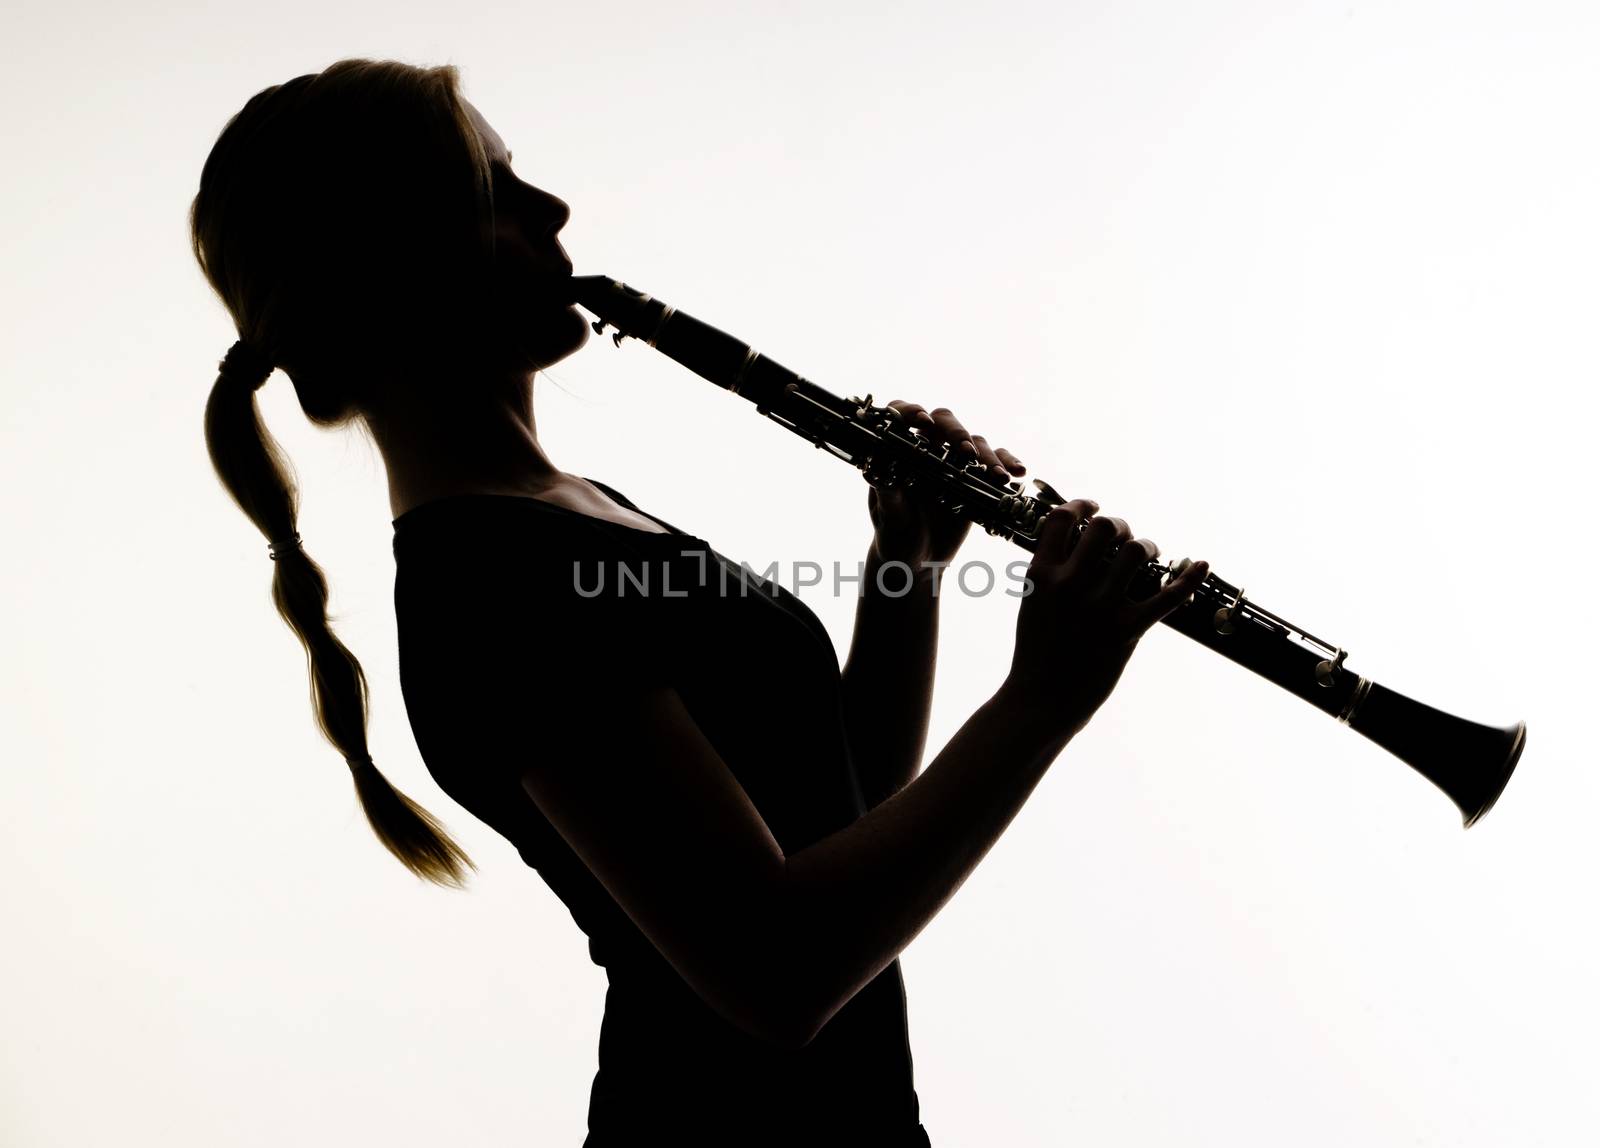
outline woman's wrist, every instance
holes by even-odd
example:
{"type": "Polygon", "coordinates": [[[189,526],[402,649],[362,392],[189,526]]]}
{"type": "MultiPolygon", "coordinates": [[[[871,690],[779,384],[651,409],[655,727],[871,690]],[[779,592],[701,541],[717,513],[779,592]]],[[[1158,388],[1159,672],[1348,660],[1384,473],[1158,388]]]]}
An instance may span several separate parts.
{"type": "Polygon", "coordinates": [[[1065,697],[1058,683],[1047,683],[1013,673],[1008,675],[986,704],[1032,740],[1052,744],[1057,752],[1088,723],[1094,712],[1082,713],[1080,707],[1075,707],[1071,698],[1065,697]]]}
{"type": "Polygon", "coordinates": [[[875,537],[869,547],[865,565],[866,585],[879,586],[881,574],[881,587],[895,593],[915,587],[930,589],[936,592],[950,563],[934,561],[924,556],[910,555],[896,555],[892,550],[887,553],[875,537]]]}

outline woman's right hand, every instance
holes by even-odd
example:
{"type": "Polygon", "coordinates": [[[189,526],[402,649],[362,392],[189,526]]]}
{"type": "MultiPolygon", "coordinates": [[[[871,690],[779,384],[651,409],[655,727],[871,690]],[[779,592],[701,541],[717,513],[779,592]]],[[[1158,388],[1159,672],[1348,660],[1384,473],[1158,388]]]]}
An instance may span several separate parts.
{"type": "Polygon", "coordinates": [[[1032,587],[1020,605],[1012,666],[1002,692],[1059,727],[1057,732],[1070,736],[1084,726],[1112,692],[1141,637],[1162,618],[1184,603],[1209,572],[1206,561],[1194,562],[1149,598],[1136,602],[1126,595],[1135,576],[1159,556],[1159,548],[1150,539],[1135,539],[1124,519],[1094,516],[1099,505],[1088,499],[1077,499],[1053,508],[1042,524],[1037,548],[1027,574],[1032,587]],[[1087,518],[1089,523],[1080,533],[1079,524],[1087,518]],[[1102,561],[1115,548],[1111,562],[1102,561]]]}

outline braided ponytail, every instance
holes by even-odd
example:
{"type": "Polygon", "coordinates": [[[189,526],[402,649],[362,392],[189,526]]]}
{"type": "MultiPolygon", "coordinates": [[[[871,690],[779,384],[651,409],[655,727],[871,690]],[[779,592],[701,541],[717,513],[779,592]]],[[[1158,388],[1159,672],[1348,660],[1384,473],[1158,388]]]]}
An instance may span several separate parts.
{"type": "Polygon", "coordinates": [[[252,387],[225,370],[218,376],[205,410],[205,436],[213,466],[224,488],[268,539],[293,541],[274,543],[272,599],[280,615],[303,644],[307,657],[313,714],[321,731],[345,757],[366,819],[384,846],[416,876],[447,886],[461,888],[471,861],[427,811],[393,787],[373,762],[366,744],[368,685],[359,661],[332,631],[327,615],[328,586],[322,569],[298,543],[299,490],[289,460],[261,420],[252,387]]]}
{"type": "Polygon", "coordinates": [[[338,427],[362,420],[398,378],[450,363],[475,337],[493,254],[493,181],[483,147],[460,97],[457,68],[352,58],[261,90],[227,122],[207,158],[189,214],[192,254],[243,336],[223,360],[205,408],[204,431],[212,466],[223,486],[272,546],[272,602],[306,651],[314,720],[346,760],[365,816],[383,845],[415,875],[443,886],[461,887],[472,862],[430,814],[393,787],[371,760],[366,741],[369,690],[360,663],[329,627],[325,573],[298,543],[299,492],[289,460],[262,423],[253,391],[279,366],[292,380],[303,412],[316,426],[338,427]]]}

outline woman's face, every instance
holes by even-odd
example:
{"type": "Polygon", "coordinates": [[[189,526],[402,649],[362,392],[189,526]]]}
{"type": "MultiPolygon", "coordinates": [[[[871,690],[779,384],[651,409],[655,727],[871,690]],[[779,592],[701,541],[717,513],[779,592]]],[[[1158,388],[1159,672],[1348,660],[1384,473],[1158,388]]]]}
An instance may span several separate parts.
{"type": "Polygon", "coordinates": [[[500,318],[528,369],[541,369],[583,347],[591,330],[586,319],[571,302],[567,287],[574,266],[556,236],[571,214],[565,201],[518,178],[511,169],[512,155],[503,140],[469,101],[462,101],[481,138],[493,173],[496,222],[496,287],[500,318]]]}

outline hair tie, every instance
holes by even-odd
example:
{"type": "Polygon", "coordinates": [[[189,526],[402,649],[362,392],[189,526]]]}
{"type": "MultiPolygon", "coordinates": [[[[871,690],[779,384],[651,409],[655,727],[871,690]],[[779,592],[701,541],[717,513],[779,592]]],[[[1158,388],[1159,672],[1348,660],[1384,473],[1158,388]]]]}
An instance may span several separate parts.
{"type": "Polygon", "coordinates": [[[232,346],[218,365],[219,372],[223,378],[246,387],[252,392],[258,390],[270,376],[275,368],[266,354],[240,337],[232,346]]]}
{"type": "Polygon", "coordinates": [[[353,771],[365,766],[369,766],[375,768],[375,764],[369,752],[364,754],[348,756],[346,758],[347,763],[353,771]]]}
{"type": "Polygon", "coordinates": [[[277,551],[281,548],[286,554],[290,551],[299,550],[303,551],[300,534],[295,531],[292,540],[281,540],[269,541],[268,545],[269,553],[269,558],[275,561],[279,555],[277,551]]]}

